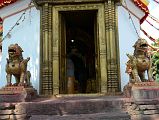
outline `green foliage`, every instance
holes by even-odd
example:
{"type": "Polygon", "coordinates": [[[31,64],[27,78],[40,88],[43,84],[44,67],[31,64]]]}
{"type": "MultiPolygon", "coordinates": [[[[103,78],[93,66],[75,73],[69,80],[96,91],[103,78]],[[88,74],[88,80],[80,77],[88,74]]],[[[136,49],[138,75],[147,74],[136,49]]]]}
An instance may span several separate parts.
{"type": "MultiPolygon", "coordinates": [[[[159,52],[154,52],[152,56],[152,67],[154,79],[158,82],[159,82],[159,52]]],[[[152,46],[157,47],[159,47],[159,39],[157,39],[157,42],[153,43],[152,46]]]]}
{"type": "Polygon", "coordinates": [[[151,44],[152,46],[159,47],[159,43],[158,45],[159,41],[159,39],[157,39],[157,41],[151,44]]]}

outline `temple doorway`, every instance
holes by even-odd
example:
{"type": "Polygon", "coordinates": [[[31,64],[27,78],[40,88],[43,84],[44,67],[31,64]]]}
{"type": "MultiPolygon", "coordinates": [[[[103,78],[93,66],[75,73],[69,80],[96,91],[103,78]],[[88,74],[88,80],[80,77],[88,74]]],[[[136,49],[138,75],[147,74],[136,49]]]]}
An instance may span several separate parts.
{"type": "Polygon", "coordinates": [[[79,11],[70,11],[60,12],[60,29],[61,33],[60,36],[61,40],[60,47],[60,93],[63,94],[63,93],[67,94],[68,88],[68,73],[67,60],[69,59],[71,60],[74,67],[73,71],[74,81],[74,92],[75,94],[82,93],[95,93],[99,92],[98,69],[98,46],[97,41],[98,43],[97,34],[97,11],[86,11],[83,10],[79,11]]]}

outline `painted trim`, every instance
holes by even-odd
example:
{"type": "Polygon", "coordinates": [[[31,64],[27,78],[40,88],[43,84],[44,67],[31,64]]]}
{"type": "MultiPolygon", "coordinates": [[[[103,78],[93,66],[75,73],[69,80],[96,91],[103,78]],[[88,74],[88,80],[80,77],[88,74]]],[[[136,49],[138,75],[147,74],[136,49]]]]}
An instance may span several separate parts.
{"type": "Polygon", "coordinates": [[[3,6],[4,7],[17,1],[18,0],[0,0],[0,10],[3,6]]]}
{"type": "Polygon", "coordinates": [[[141,10],[145,12],[145,16],[140,20],[140,24],[142,24],[147,17],[149,13],[149,10],[146,4],[144,4],[144,2],[140,0],[133,0],[134,4],[140,8],[141,10]]]}

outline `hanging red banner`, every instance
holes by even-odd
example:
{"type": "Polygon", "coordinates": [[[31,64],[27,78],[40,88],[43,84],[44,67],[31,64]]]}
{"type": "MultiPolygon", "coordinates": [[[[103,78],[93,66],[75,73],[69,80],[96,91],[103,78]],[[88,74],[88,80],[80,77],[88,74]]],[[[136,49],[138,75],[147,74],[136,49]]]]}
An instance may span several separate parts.
{"type": "Polygon", "coordinates": [[[156,39],[155,39],[149,35],[148,34],[146,31],[141,28],[141,30],[151,41],[156,42],[156,39]]]}
{"type": "Polygon", "coordinates": [[[140,24],[142,24],[147,17],[149,13],[149,11],[148,7],[149,1],[147,0],[133,0],[134,4],[140,8],[141,10],[145,12],[145,14],[140,21],[140,24]]]}
{"type": "Polygon", "coordinates": [[[0,0],[0,8],[1,8],[8,5],[17,1],[18,0],[0,0]]]}

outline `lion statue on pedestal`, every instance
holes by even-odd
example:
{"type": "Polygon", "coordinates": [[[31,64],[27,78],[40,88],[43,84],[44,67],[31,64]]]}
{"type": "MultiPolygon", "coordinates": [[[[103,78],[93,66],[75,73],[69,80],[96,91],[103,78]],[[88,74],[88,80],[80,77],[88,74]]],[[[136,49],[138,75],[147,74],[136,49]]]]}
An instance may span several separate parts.
{"type": "Polygon", "coordinates": [[[136,42],[133,47],[135,48],[134,53],[133,55],[127,54],[127,55],[129,59],[127,63],[126,64],[126,73],[130,74],[129,75],[129,79],[130,79],[127,85],[125,86],[124,87],[124,95],[128,97],[132,96],[131,95],[131,92],[132,86],[136,83],[140,82],[153,81],[152,72],[152,67],[151,69],[152,64],[151,61],[151,57],[148,53],[148,46],[149,46],[146,40],[144,39],[139,38],[136,42]],[[148,80],[147,80],[145,76],[145,72],[147,72],[148,80]]]}
{"type": "Polygon", "coordinates": [[[7,86],[12,86],[12,82],[11,83],[12,74],[15,78],[16,82],[17,83],[13,84],[15,86],[19,85],[17,86],[30,86],[30,78],[31,76],[30,71],[27,71],[27,64],[30,59],[29,56],[27,59],[23,59],[22,53],[23,51],[21,47],[17,44],[11,44],[8,48],[9,59],[7,58],[6,70],[7,76],[6,74],[7,82],[7,86]]]}
{"type": "Polygon", "coordinates": [[[146,80],[145,76],[145,72],[147,71],[148,79],[150,82],[153,78],[152,77],[151,63],[151,59],[149,55],[148,54],[148,44],[146,40],[144,39],[139,38],[136,42],[134,46],[133,47],[135,48],[134,53],[133,55],[127,54],[127,55],[129,59],[126,65],[127,65],[126,72],[127,73],[129,74],[130,78],[130,82],[145,82],[146,80]]]}

